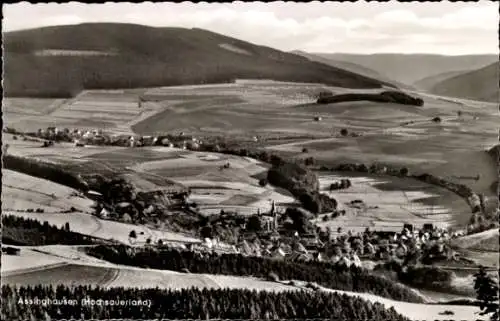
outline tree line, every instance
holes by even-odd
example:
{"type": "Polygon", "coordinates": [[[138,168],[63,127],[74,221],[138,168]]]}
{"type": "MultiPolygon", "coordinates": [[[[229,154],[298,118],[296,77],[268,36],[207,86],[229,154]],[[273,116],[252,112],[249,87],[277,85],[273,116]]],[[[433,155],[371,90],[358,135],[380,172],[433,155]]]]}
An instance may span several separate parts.
{"type": "Polygon", "coordinates": [[[276,274],[281,280],[299,280],[317,283],[329,288],[357,292],[367,292],[401,301],[414,302],[422,302],[422,299],[410,290],[392,281],[373,274],[366,270],[353,266],[349,268],[332,264],[327,262],[294,262],[263,257],[244,256],[239,254],[198,253],[191,251],[179,251],[172,249],[135,248],[124,245],[100,246],[85,249],[89,255],[114,263],[131,266],[177,271],[182,272],[187,270],[192,273],[216,274],[242,276],[253,276],[266,278],[272,273],[276,274]]]}
{"type": "Polygon", "coordinates": [[[87,245],[94,244],[94,241],[90,237],[70,231],[69,223],[66,223],[64,227],[58,227],[55,225],[51,225],[46,221],[42,223],[33,219],[27,219],[11,215],[2,215],[2,242],[7,244],[24,245],[34,246],[43,245],[63,244],[68,245],[87,245]]]}
{"type": "Polygon", "coordinates": [[[316,174],[308,168],[297,163],[286,161],[276,156],[274,156],[271,161],[272,165],[268,172],[267,179],[271,184],[285,189],[291,192],[301,203],[304,208],[316,214],[334,211],[337,207],[337,201],[330,197],[319,192],[319,182],[316,174]]]}
{"type": "Polygon", "coordinates": [[[81,319],[120,319],[124,318],[139,319],[214,319],[218,318],[229,319],[256,319],[325,318],[339,320],[384,320],[405,321],[410,320],[396,312],[393,308],[387,309],[380,303],[371,303],[356,297],[320,291],[313,292],[304,291],[269,292],[244,289],[202,289],[194,288],[178,290],[153,288],[149,289],[125,288],[106,288],[85,286],[69,287],[61,285],[55,286],[14,287],[7,285],[2,285],[2,311],[1,315],[3,320],[22,320],[81,319]],[[151,300],[151,305],[118,305],[94,306],[81,304],[81,300],[86,298],[108,300],[151,300]],[[21,300],[36,299],[59,299],[68,298],[78,300],[76,305],[41,304],[33,305],[22,304],[21,300]]]}
{"type": "Polygon", "coordinates": [[[425,105],[423,99],[417,97],[413,97],[405,93],[397,91],[385,91],[381,93],[353,93],[334,95],[328,95],[324,93],[317,100],[317,104],[324,104],[364,100],[369,101],[387,103],[395,103],[408,105],[421,106],[425,105]]]}
{"type": "Polygon", "coordinates": [[[4,168],[47,180],[73,188],[85,191],[89,188],[86,183],[76,175],[64,169],[57,165],[44,162],[40,160],[7,154],[3,156],[3,164],[4,168]]]}

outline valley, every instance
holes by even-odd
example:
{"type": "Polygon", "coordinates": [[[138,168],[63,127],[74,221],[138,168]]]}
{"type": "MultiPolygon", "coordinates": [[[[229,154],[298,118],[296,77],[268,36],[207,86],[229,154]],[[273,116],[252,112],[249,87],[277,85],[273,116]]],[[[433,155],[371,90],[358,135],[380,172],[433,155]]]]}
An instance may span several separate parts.
{"type": "MultiPolygon", "coordinates": [[[[377,320],[491,320],[480,304],[498,308],[499,234],[499,167],[498,58],[488,54],[447,56],[431,54],[347,54],[297,50],[283,51],[195,27],[157,27],[126,23],[87,23],[10,31],[4,34],[5,86],[2,139],[2,296],[8,304],[2,307],[2,319],[50,320],[76,316],[86,319],[121,317],[131,319],[296,319],[323,318],[377,320]],[[17,299],[51,298],[149,300],[149,306],[66,306],[21,304],[17,299]]],[[[349,35],[357,34],[358,21],[324,19],[312,29],[325,24],[349,25],[349,35]]],[[[306,36],[291,18],[286,25],[299,40],[306,36]]],[[[337,42],[328,39],[311,39],[310,49],[337,42]]],[[[210,23],[201,18],[200,27],[210,23]]]]}

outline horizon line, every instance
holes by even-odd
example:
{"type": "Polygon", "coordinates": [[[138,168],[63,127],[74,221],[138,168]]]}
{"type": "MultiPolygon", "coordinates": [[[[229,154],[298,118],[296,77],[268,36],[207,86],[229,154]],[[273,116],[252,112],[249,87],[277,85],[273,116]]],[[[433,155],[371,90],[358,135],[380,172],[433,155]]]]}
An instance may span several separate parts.
{"type": "MultiPolygon", "coordinates": [[[[498,55],[500,59],[500,52],[465,53],[455,54],[448,54],[432,52],[393,52],[395,51],[387,52],[352,52],[336,51],[332,52],[318,51],[313,51],[302,49],[297,49],[285,50],[277,48],[273,46],[266,46],[286,53],[299,54],[295,52],[302,52],[310,54],[327,54],[362,55],[366,56],[371,55],[422,55],[445,56],[451,56],[455,57],[464,56],[487,55],[498,55]]],[[[16,29],[6,31],[2,30],[2,35],[6,33],[14,32],[27,31],[45,28],[63,27],[90,24],[124,24],[140,26],[151,28],[164,28],[195,29],[204,30],[243,41],[250,42],[246,40],[229,35],[207,29],[196,27],[168,26],[155,26],[131,22],[118,22],[108,21],[96,22],[89,21],[85,22],[50,25],[16,29]]],[[[3,22],[2,27],[3,29],[3,22]]]]}

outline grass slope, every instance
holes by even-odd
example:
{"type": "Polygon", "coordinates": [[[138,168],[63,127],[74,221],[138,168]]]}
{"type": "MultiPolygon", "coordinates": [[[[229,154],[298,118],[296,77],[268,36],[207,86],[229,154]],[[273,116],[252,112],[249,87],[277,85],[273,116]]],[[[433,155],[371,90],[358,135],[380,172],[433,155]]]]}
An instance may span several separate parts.
{"type": "Polygon", "coordinates": [[[447,79],[449,79],[458,75],[466,73],[470,71],[471,70],[459,70],[457,71],[450,71],[431,75],[423,78],[414,82],[413,86],[421,90],[426,90],[424,91],[430,90],[437,84],[447,79]]]}
{"type": "Polygon", "coordinates": [[[326,83],[342,87],[365,88],[379,88],[383,82],[365,77],[349,71],[310,61],[304,57],[253,44],[200,29],[168,28],[156,28],[139,25],[110,23],[88,23],[78,25],[49,27],[4,33],[5,82],[4,86],[6,94],[12,96],[50,96],[63,97],[72,96],[83,89],[110,88],[130,88],[188,84],[228,82],[238,78],[252,78],[326,83]]]}
{"type": "Polygon", "coordinates": [[[438,83],[431,89],[431,92],[440,95],[450,96],[490,102],[498,102],[499,92],[498,86],[499,82],[499,70],[498,61],[485,67],[449,78],[438,83]]]}
{"type": "Polygon", "coordinates": [[[477,55],[448,56],[429,54],[374,54],[368,55],[335,53],[337,54],[330,54],[314,53],[325,58],[345,61],[361,65],[374,70],[385,75],[391,79],[407,84],[411,84],[423,78],[440,73],[466,69],[474,70],[485,66],[499,60],[498,56],[493,54],[477,55]]]}

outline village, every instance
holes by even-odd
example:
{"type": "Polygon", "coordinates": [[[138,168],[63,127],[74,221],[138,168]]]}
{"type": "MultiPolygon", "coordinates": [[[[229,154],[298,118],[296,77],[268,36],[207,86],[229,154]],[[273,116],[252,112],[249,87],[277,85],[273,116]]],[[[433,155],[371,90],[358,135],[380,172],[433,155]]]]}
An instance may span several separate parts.
{"type": "MultiPolygon", "coordinates": [[[[230,242],[202,228],[194,232],[202,236],[203,241],[190,243],[161,239],[145,239],[142,243],[137,240],[136,232],[131,230],[129,239],[132,244],[150,247],[169,248],[199,252],[237,253],[248,256],[261,256],[294,261],[321,261],[348,266],[361,266],[364,261],[388,262],[394,260],[412,264],[425,263],[430,264],[438,260],[460,261],[460,257],[449,247],[449,240],[466,234],[465,230],[449,232],[445,229],[428,224],[419,227],[406,223],[400,232],[371,231],[368,227],[365,232],[355,234],[350,231],[344,231],[340,228],[336,231],[320,228],[310,223],[311,214],[300,208],[286,208],[276,207],[274,200],[267,213],[256,213],[252,216],[242,216],[237,213],[220,213],[209,218],[208,226],[213,229],[222,225],[227,229],[232,227],[238,229],[237,241],[230,242]]],[[[136,147],[157,145],[182,149],[199,150],[204,141],[180,132],[178,135],[148,136],[109,135],[98,129],[87,130],[51,127],[31,133],[21,134],[22,137],[34,137],[46,140],[43,146],[50,147],[54,141],[73,142],[78,148],[87,145],[109,145],[129,147],[136,147]]],[[[127,201],[122,201],[112,205],[104,201],[104,195],[94,190],[86,191],[86,196],[96,202],[95,215],[101,219],[112,220],[128,223],[147,223],[150,218],[159,221],[163,213],[167,210],[186,215],[200,216],[195,205],[187,202],[188,190],[174,189],[167,193],[169,202],[161,204],[149,198],[153,203],[141,202],[139,207],[127,201]]],[[[350,179],[342,179],[328,187],[330,191],[350,188],[351,183],[350,179]]],[[[345,215],[345,210],[337,210],[323,216],[324,220],[334,217],[345,215]]],[[[363,200],[354,200],[348,206],[359,207],[363,200]]],[[[5,132],[20,134],[14,130],[6,128],[5,132]]]]}

